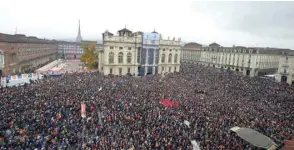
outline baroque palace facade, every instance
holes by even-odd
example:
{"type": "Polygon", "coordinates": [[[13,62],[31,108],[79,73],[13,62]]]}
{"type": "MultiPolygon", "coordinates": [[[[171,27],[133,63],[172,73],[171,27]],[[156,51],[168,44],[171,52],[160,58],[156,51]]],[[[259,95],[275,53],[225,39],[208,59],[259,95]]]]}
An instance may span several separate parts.
{"type": "Polygon", "coordinates": [[[253,47],[236,46],[230,47],[223,47],[216,43],[213,43],[208,46],[203,46],[199,44],[194,45],[189,43],[182,47],[181,61],[193,63],[210,67],[220,68],[240,72],[245,75],[253,77],[254,76],[260,76],[276,74],[278,75],[279,81],[286,82],[292,85],[292,70],[294,70],[294,66],[291,63],[293,57],[292,50],[288,49],[269,48],[253,47]],[[293,69],[290,68],[293,66],[293,69]]]}
{"type": "Polygon", "coordinates": [[[158,74],[170,72],[174,72],[179,71],[180,67],[180,55],[181,43],[180,39],[176,40],[175,39],[170,40],[169,38],[165,40],[162,39],[161,35],[154,31],[150,33],[142,32],[133,32],[125,28],[120,30],[119,30],[117,36],[107,31],[102,34],[103,38],[103,47],[101,51],[99,51],[99,63],[98,69],[106,75],[110,74],[117,75],[123,75],[144,76],[150,74],[158,74]]]}

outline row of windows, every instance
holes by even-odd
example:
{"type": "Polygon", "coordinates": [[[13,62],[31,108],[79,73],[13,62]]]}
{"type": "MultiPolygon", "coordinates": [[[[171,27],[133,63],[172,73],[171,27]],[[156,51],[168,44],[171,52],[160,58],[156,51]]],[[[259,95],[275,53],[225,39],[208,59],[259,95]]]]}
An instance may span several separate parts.
{"type": "Polygon", "coordinates": [[[81,48],[59,48],[59,50],[84,50],[81,48]]]}
{"type": "MultiPolygon", "coordinates": [[[[109,70],[109,74],[113,74],[113,70],[111,67],[109,70]]],[[[122,75],[122,68],[119,68],[119,75],[122,75]]],[[[128,68],[127,73],[131,73],[131,68],[128,68]]],[[[168,72],[173,72],[171,71],[172,67],[171,67],[170,66],[168,72]]],[[[162,67],[162,71],[165,71],[165,67],[162,67]]],[[[174,71],[177,71],[177,67],[174,67],[174,71]]]]}
{"type": "MultiPolygon", "coordinates": [[[[172,52],[172,49],[169,49],[170,52],[172,52]]],[[[166,51],[166,49],[161,49],[164,51],[166,51]]],[[[175,49],[176,52],[179,50],[175,49]]],[[[167,48],[167,50],[168,50],[168,49],[167,48]]]]}
{"type": "MultiPolygon", "coordinates": [[[[114,63],[114,54],[115,53],[111,52],[109,54],[109,59],[108,61],[110,64],[114,63]]],[[[121,51],[118,55],[118,63],[123,63],[123,57],[124,55],[121,51]]],[[[132,53],[129,52],[127,55],[127,63],[131,63],[132,59],[132,53]]],[[[168,59],[168,63],[171,63],[172,61],[172,54],[169,54],[168,59]]],[[[177,63],[178,61],[178,54],[175,54],[174,59],[174,63],[177,63]]],[[[162,54],[162,58],[161,62],[164,63],[165,63],[166,56],[164,55],[166,54],[162,54]]]]}
{"type": "MultiPolygon", "coordinates": [[[[123,47],[119,47],[119,50],[123,50],[123,47]]],[[[110,49],[114,49],[114,47],[112,46],[110,46],[110,49]]],[[[130,47],[128,47],[128,50],[132,50],[132,48],[130,47]]]]}
{"type": "MultiPolygon", "coordinates": [[[[165,67],[162,67],[162,71],[165,71],[165,67]]],[[[177,67],[174,67],[174,71],[177,71],[177,67]]],[[[171,72],[171,68],[170,66],[168,72],[171,72]]]]}
{"type": "Polygon", "coordinates": [[[254,53],[257,51],[255,50],[238,49],[229,49],[215,48],[204,48],[201,50],[206,51],[210,51],[225,52],[233,52],[237,53],[235,52],[240,53],[249,53],[247,52],[252,53],[253,52],[254,53]]]}
{"type": "Polygon", "coordinates": [[[79,47],[80,49],[80,46],[72,45],[58,45],[58,47],[71,47],[71,48],[75,47],[79,47]]]}
{"type": "MultiPolygon", "coordinates": [[[[165,54],[162,54],[161,63],[165,63],[166,61],[165,62],[166,57],[165,54]]],[[[172,54],[169,54],[168,59],[168,63],[171,63],[172,61],[172,54]]],[[[174,63],[177,63],[178,61],[178,54],[175,54],[174,59],[174,63]]]]}
{"type": "MultiPolygon", "coordinates": [[[[108,47],[113,50],[115,48],[112,46],[108,47]]],[[[123,47],[119,47],[119,50],[123,50],[124,48],[123,47]]],[[[130,47],[128,47],[128,50],[132,50],[132,48],[130,47]]],[[[168,50],[171,52],[172,52],[172,49],[168,50]]],[[[176,52],[179,50],[175,49],[176,52]]],[[[162,49],[164,51],[167,49],[162,49]]]]}
{"type": "MultiPolygon", "coordinates": [[[[114,54],[115,53],[111,52],[109,54],[109,61],[108,59],[109,63],[110,64],[114,63],[114,54]]],[[[123,63],[123,59],[124,55],[121,51],[118,55],[118,63],[123,63]]],[[[132,53],[128,52],[130,53],[127,53],[127,63],[131,63],[132,59],[132,53]]]]}
{"type": "MultiPolygon", "coordinates": [[[[110,67],[109,74],[113,74],[113,69],[111,68],[110,67]]],[[[119,68],[119,75],[122,75],[122,68],[119,68]]],[[[128,68],[127,73],[131,74],[129,73],[131,73],[131,68],[128,68]]]]}
{"type": "MultiPolygon", "coordinates": [[[[74,53],[83,54],[83,51],[64,51],[64,53],[74,53]]],[[[58,53],[63,53],[63,51],[58,51],[58,53]]]]}

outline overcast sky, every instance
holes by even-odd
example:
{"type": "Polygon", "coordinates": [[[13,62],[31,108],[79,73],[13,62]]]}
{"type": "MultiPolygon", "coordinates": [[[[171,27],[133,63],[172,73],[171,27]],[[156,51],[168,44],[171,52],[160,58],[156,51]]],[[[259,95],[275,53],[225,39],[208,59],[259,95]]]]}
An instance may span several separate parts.
{"type": "Polygon", "coordinates": [[[17,33],[22,34],[31,35],[44,38],[65,39],[69,39],[73,40],[77,37],[78,20],[81,20],[82,37],[86,40],[101,40],[101,33],[108,29],[111,32],[115,33],[126,26],[129,30],[136,31],[151,32],[155,28],[157,32],[161,33],[164,38],[181,37],[184,42],[195,42],[207,45],[213,42],[216,42],[223,46],[241,45],[246,46],[277,47],[294,49],[294,2],[206,2],[187,0],[105,0],[9,0],[0,0],[0,32],[5,33],[14,34],[17,25],[17,33]]]}

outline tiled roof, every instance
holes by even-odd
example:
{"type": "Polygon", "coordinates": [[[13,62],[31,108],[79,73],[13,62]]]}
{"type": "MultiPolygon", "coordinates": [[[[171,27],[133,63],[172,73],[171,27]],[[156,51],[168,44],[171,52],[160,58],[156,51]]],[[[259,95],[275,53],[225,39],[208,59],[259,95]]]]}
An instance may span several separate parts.
{"type": "Polygon", "coordinates": [[[219,47],[220,45],[214,42],[214,43],[209,44],[210,47],[215,47],[215,46],[219,47]]]}
{"type": "Polygon", "coordinates": [[[119,32],[133,32],[129,30],[130,29],[125,28],[118,31],[119,32]]]}
{"type": "Polygon", "coordinates": [[[112,36],[115,35],[107,30],[103,33],[103,35],[107,33],[108,35],[112,36]]]}
{"type": "Polygon", "coordinates": [[[203,45],[193,42],[189,42],[191,43],[186,43],[184,46],[184,47],[189,46],[189,47],[192,46],[197,46],[198,47],[203,45]]]}

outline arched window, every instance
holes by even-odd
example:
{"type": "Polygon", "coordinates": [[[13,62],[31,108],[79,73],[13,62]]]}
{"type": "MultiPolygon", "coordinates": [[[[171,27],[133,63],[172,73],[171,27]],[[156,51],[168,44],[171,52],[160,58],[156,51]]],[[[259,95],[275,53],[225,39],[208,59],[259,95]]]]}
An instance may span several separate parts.
{"type": "Polygon", "coordinates": [[[165,54],[162,54],[162,58],[161,62],[164,63],[165,63],[165,54]]]}
{"type": "Polygon", "coordinates": [[[169,54],[168,61],[168,63],[171,63],[172,61],[172,54],[169,54]]]}
{"type": "Polygon", "coordinates": [[[177,63],[178,61],[178,54],[175,54],[174,59],[174,63],[177,63]]]}
{"type": "Polygon", "coordinates": [[[127,55],[127,63],[131,63],[132,59],[132,53],[129,52],[127,55]]]}
{"type": "Polygon", "coordinates": [[[115,53],[111,52],[109,54],[109,60],[108,60],[110,64],[113,63],[114,63],[114,54],[115,53]]]}
{"type": "Polygon", "coordinates": [[[118,55],[118,63],[123,63],[123,53],[121,51],[118,55]]]}

